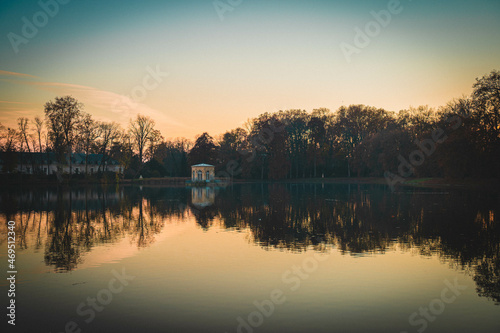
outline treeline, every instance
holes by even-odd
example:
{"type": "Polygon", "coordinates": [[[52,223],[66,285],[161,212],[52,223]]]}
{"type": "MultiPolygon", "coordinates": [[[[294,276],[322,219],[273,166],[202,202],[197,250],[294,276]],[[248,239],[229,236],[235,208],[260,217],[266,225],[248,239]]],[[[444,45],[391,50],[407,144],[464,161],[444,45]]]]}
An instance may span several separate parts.
{"type": "Polygon", "coordinates": [[[214,140],[205,133],[199,137],[189,155],[191,162],[206,162],[218,165],[219,169],[218,175],[224,177],[237,177],[259,179],[286,179],[318,177],[384,176],[394,183],[407,177],[498,177],[500,173],[500,71],[493,71],[488,75],[476,80],[471,96],[455,99],[445,106],[435,109],[424,106],[393,112],[378,108],[361,105],[342,106],[335,113],[327,109],[318,109],[308,113],[303,110],[291,110],[264,114],[247,122],[245,127],[226,132],[218,140],[214,140]]]}
{"type": "Polygon", "coordinates": [[[317,109],[309,113],[303,110],[290,110],[263,114],[247,121],[244,126],[227,132],[215,138],[206,133],[198,136],[194,144],[186,139],[165,140],[150,117],[138,115],[125,130],[115,123],[99,122],[83,111],[83,106],[70,96],[59,97],[45,105],[45,118],[26,119],[22,117],[18,119],[18,128],[0,128],[0,149],[4,153],[3,172],[15,170],[16,160],[7,158],[11,152],[55,152],[60,163],[72,163],[65,156],[73,152],[102,154],[103,166],[106,158],[116,159],[125,167],[124,177],[189,177],[189,166],[198,163],[209,163],[217,166],[217,176],[227,178],[263,179],[283,179],[363,176],[384,177],[396,182],[408,177],[498,177],[500,173],[500,71],[493,71],[476,81],[471,95],[458,98],[437,109],[423,106],[395,112],[364,105],[341,106],[335,113],[327,109],[317,109]]]}
{"type": "Polygon", "coordinates": [[[24,117],[18,118],[18,128],[6,128],[0,124],[0,149],[2,160],[2,172],[7,173],[16,172],[16,168],[19,163],[31,165],[34,174],[43,175],[44,160],[50,159],[49,154],[45,159],[43,153],[53,153],[60,171],[63,166],[69,166],[69,174],[73,174],[73,161],[70,157],[72,153],[80,153],[85,155],[85,166],[78,165],[84,174],[88,176],[88,155],[93,154],[100,154],[99,168],[93,177],[102,177],[106,172],[106,163],[112,159],[118,161],[124,168],[123,176],[127,178],[146,177],[175,176],[188,176],[187,153],[190,147],[190,142],[185,139],[164,140],[159,130],[155,129],[155,121],[149,117],[140,115],[130,121],[128,128],[123,128],[115,122],[104,122],[95,120],[91,115],[83,111],[83,105],[71,96],[64,96],[48,102],[44,106],[45,118],[37,117],[31,120],[24,117]],[[18,154],[20,153],[42,153],[41,158],[28,158],[34,154],[18,154]],[[19,160],[21,156],[26,156],[23,160],[19,160]]]}

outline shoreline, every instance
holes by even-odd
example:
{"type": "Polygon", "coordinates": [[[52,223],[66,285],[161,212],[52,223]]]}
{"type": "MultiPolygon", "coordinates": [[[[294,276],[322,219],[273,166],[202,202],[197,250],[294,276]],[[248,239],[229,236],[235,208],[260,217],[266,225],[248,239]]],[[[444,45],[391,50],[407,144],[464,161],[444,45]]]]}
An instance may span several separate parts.
{"type": "MultiPolygon", "coordinates": [[[[93,186],[97,185],[106,186],[133,186],[138,185],[150,187],[175,186],[184,186],[186,181],[191,178],[185,177],[167,177],[163,178],[125,179],[118,182],[114,181],[105,182],[98,180],[65,180],[61,182],[44,179],[27,179],[24,181],[13,181],[4,183],[6,187],[13,186],[31,187],[48,186],[93,186]]],[[[411,178],[395,186],[400,187],[441,188],[466,189],[489,189],[500,190],[500,179],[475,179],[471,178],[459,179],[433,178],[411,178]]],[[[340,177],[338,178],[313,178],[297,179],[275,180],[263,180],[241,179],[233,180],[233,184],[317,184],[340,184],[363,185],[384,185],[388,186],[386,179],[381,177],[366,177],[356,178],[340,177]]]]}
{"type": "MultiPolygon", "coordinates": [[[[500,190],[500,179],[475,179],[471,178],[461,179],[431,178],[410,178],[402,183],[395,186],[397,187],[414,187],[437,188],[455,188],[478,189],[495,189],[500,190]]],[[[384,185],[389,186],[385,178],[379,177],[365,177],[355,178],[341,177],[339,178],[319,178],[299,179],[272,181],[237,180],[234,181],[235,184],[255,183],[280,183],[303,184],[319,184],[323,183],[328,184],[340,184],[363,185],[384,185]]]]}

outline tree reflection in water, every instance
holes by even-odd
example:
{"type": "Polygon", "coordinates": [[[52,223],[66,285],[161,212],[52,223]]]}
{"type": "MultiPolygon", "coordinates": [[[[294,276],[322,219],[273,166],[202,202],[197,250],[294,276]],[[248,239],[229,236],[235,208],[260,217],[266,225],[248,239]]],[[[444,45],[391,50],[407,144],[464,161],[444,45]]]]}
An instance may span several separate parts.
{"type": "MultiPolygon", "coordinates": [[[[76,268],[82,261],[82,256],[99,244],[116,242],[129,235],[135,247],[146,247],[153,243],[169,218],[188,221],[193,217],[201,228],[208,230],[215,225],[231,230],[248,230],[252,242],[268,250],[277,249],[293,252],[312,250],[325,251],[326,247],[334,247],[343,254],[356,255],[370,253],[382,253],[398,248],[408,251],[416,251],[423,256],[438,255],[442,261],[468,271],[473,275],[479,295],[500,303],[500,197],[498,193],[415,189],[394,193],[384,186],[279,184],[232,185],[226,189],[146,188],[127,187],[123,188],[102,188],[94,187],[66,190],[60,189],[17,191],[1,192],[1,209],[4,221],[16,220],[18,227],[17,235],[20,249],[44,250],[45,263],[59,272],[66,272],[76,268]]],[[[6,235],[6,223],[0,226],[6,235]]]]}

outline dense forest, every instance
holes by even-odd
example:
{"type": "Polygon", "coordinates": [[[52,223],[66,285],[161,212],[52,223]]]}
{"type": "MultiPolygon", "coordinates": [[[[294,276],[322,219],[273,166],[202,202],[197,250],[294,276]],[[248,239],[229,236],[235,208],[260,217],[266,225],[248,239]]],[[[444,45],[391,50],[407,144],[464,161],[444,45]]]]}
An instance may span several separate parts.
{"type": "Polygon", "coordinates": [[[3,172],[14,172],[19,152],[54,152],[64,164],[68,153],[77,152],[85,154],[98,153],[105,159],[113,158],[125,166],[124,177],[189,177],[189,166],[198,163],[216,164],[218,177],[253,179],[285,179],[335,177],[384,177],[394,183],[409,177],[442,177],[453,178],[476,177],[498,177],[500,173],[500,71],[493,71],[474,82],[472,95],[452,100],[446,105],[436,109],[425,106],[414,107],[396,112],[370,106],[358,105],[343,106],[333,112],[324,108],[307,111],[298,109],[266,113],[249,120],[241,127],[226,132],[215,138],[206,133],[199,135],[194,142],[181,138],[167,140],[155,126],[154,119],[139,114],[125,130],[119,124],[96,121],[90,114],[83,112],[83,105],[71,96],[57,97],[44,105],[44,118],[18,118],[18,128],[7,128],[0,125],[0,150],[2,154],[3,172]]]}

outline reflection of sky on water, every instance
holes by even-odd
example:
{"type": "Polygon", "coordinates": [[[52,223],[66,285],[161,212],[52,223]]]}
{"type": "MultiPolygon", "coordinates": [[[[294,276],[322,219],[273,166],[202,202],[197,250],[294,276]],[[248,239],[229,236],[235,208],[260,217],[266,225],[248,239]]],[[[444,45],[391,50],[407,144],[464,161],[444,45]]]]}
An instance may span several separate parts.
{"type": "Polygon", "coordinates": [[[102,331],[113,328],[125,331],[138,325],[132,321],[138,315],[149,323],[151,332],[167,327],[171,330],[194,331],[204,328],[208,331],[235,331],[235,318],[252,312],[252,301],[265,299],[275,287],[287,291],[288,300],[262,328],[263,332],[315,330],[319,332],[336,330],[362,332],[369,328],[399,330],[408,330],[408,315],[438,296],[446,279],[452,281],[456,278],[468,288],[455,304],[448,306],[442,320],[435,322],[433,329],[439,331],[476,329],[480,326],[492,330],[499,328],[493,312],[498,310],[493,300],[499,301],[499,194],[456,191],[394,194],[382,187],[300,186],[258,184],[216,190],[173,188],[123,188],[116,194],[115,190],[72,193],[35,191],[2,195],[2,218],[17,220],[18,228],[18,254],[20,299],[26,312],[36,318],[37,325],[54,330],[54,324],[75,316],[75,307],[88,296],[96,293],[109,278],[110,270],[124,268],[138,278],[102,316],[89,331],[102,331]],[[293,293],[282,278],[284,273],[318,252],[329,254],[329,258],[293,293]],[[54,305],[50,314],[40,303],[48,297],[73,306],[54,305]],[[51,318],[44,326],[42,315],[51,318]],[[198,201],[212,204],[197,206],[198,201]]]}

